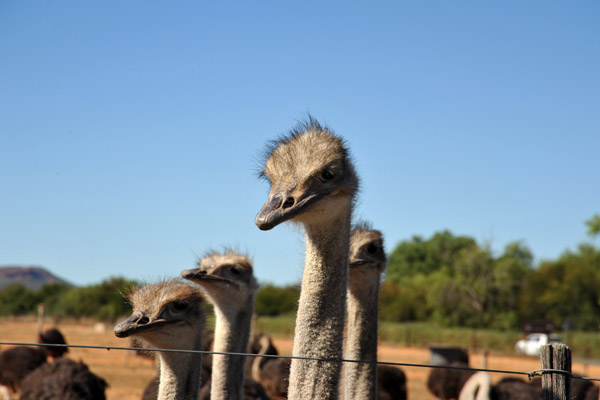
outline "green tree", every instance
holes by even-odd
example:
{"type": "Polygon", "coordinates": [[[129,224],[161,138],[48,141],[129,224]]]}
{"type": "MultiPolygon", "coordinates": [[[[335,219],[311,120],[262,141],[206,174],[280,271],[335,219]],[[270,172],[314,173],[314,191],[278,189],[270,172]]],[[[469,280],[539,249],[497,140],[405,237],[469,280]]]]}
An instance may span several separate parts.
{"type": "Polygon", "coordinates": [[[477,248],[463,249],[455,259],[454,268],[446,267],[435,272],[436,278],[433,282],[429,296],[429,301],[435,308],[434,319],[445,324],[452,325],[478,327],[489,325],[490,320],[489,313],[491,306],[492,293],[494,289],[494,269],[493,261],[488,251],[477,248]]]}
{"type": "Polygon", "coordinates": [[[517,327],[519,322],[518,306],[525,279],[533,270],[533,257],[530,250],[521,242],[509,243],[499,258],[494,258],[489,249],[479,247],[473,239],[463,237],[455,238],[447,231],[435,235],[428,241],[414,241],[408,245],[402,243],[397,249],[404,266],[403,271],[419,271],[414,273],[407,272],[400,282],[388,281],[381,288],[381,319],[400,321],[416,321],[429,319],[448,325],[508,329],[517,327]],[[419,253],[420,257],[404,256],[419,253]],[[418,265],[409,265],[413,262],[418,265]]]}
{"type": "Polygon", "coordinates": [[[72,289],[64,294],[58,304],[58,308],[67,316],[78,317],[93,317],[99,319],[109,319],[113,320],[120,316],[130,313],[130,308],[123,296],[131,287],[136,285],[134,281],[129,281],[121,277],[112,277],[96,285],[72,289]]]}
{"type": "Polygon", "coordinates": [[[518,328],[520,324],[519,310],[522,294],[525,289],[525,283],[528,277],[535,272],[533,262],[533,256],[530,250],[522,242],[518,241],[507,244],[503,254],[495,260],[494,271],[494,283],[495,289],[493,295],[494,321],[491,326],[505,329],[512,328],[518,328]]]}
{"type": "Polygon", "coordinates": [[[403,241],[393,250],[388,259],[388,267],[386,275],[389,281],[400,284],[406,279],[415,275],[429,275],[444,266],[453,267],[456,258],[461,250],[478,247],[475,240],[469,237],[463,236],[455,236],[450,232],[446,230],[435,234],[428,240],[424,240],[419,236],[415,236],[409,241],[403,241]]]}
{"type": "Polygon", "coordinates": [[[589,218],[591,219],[585,221],[585,223],[588,227],[588,229],[587,234],[593,237],[599,234],[600,234],[600,215],[596,214],[589,218]]]}
{"type": "Polygon", "coordinates": [[[565,321],[573,322],[577,329],[588,330],[596,330],[600,321],[600,293],[597,289],[600,285],[600,252],[591,245],[582,243],[575,252],[567,251],[557,260],[543,262],[536,272],[528,277],[522,298],[520,314],[525,318],[550,320],[559,327],[565,321]]]}
{"type": "Polygon", "coordinates": [[[0,291],[0,315],[4,316],[21,315],[31,314],[36,312],[39,299],[35,292],[26,288],[24,285],[16,283],[7,287],[0,291]]]}
{"type": "Polygon", "coordinates": [[[430,277],[422,274],[407,278],[400,284],[388,281],[383,283],[380,290],[380,320],[402,322],[411,321],[423,321],[429,318],[432,310],[428,305],[427,298],[427,294],[430,288],[430,277]]]}
{"type": "Polygon", "coordinates": [[[270,284],[268,284],[261,287],[261,288],[257,293],[255,299],[255,311],[257,315],[266,316],[273,316],[292,313],[296,311],[299,297],[299,287],[295,285],[280,287],[270,284]]]}
{"type": "Polygon", "coordinates": [[[39,302],[44,303],[46,314],[51,315],[62,314],[61,310],[58,309],[58,305],[61,299],[66,293],[73,289],[69,285],[57,283],[51,283],[43,286],[38,293],[39,302]]]}

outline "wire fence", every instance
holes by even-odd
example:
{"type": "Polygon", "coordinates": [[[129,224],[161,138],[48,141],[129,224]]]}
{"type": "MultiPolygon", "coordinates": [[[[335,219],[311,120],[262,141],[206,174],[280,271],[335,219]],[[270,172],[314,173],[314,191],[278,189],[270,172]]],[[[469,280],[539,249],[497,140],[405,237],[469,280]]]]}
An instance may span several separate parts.
{"type": "Polygon", "coordinates": [[[410,363],[360,360],[295,356],[263,354],[227,352],[220,352],[200,350],[168,349],[158,348],[136,347],[103,346],[95,345],[55,344],[20,342],[0,342],[0,345],[25,346],[59,347],[68,348],[80,348],[109,350],[117,350],[157,352],[182,353],[192,353],[210,355],[222,355],[239,356],[305,360],[312,361],[347,363],[362,363],[403,367],[411,367],[437,369],[446,369],[461,370],[477,372],[481,371],[489,373],[495,373],[525,376],[530,380],[534,377],[541,376],[546,373],[558,373],[568,376],[572,379],[576,379],[600,382],[600,378],[593,378],[576,375],[568,371],[552,369],[538,369],[526,372],[522,371],[503,370],[480,368],[465,367],[453,365],[443,365],[410,363]]]}

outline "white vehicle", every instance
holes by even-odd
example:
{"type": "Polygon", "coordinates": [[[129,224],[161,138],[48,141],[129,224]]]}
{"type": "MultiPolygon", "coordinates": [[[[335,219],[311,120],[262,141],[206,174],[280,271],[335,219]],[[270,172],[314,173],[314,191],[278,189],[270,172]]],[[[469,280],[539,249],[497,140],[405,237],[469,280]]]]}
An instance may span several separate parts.
{"type": "Polygon", "coordinates": [[[563,339],[557,335],[553,334],[537,333],[530,334],[524,339],[518,341],[515,346],[515,350],[517,354],[522,354],[534,356],[539,356],[541,346],[548,344],[555,343],[565,343],[563,339]]]}

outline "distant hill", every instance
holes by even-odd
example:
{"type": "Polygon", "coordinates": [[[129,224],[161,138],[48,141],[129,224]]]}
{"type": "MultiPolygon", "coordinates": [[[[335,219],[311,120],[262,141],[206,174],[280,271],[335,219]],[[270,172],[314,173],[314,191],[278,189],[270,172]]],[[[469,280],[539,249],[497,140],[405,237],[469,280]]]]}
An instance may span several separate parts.
{"type": "Polygon", "coordinates": [[[61,283],[70,286],[74,286],[74,285],[62,279],[57,277],[42,267],[30,266],[0,266],[0,290],[14,283],[19,283],[30,289],[38,290],[46,284],[53,283],[61,283]]]}

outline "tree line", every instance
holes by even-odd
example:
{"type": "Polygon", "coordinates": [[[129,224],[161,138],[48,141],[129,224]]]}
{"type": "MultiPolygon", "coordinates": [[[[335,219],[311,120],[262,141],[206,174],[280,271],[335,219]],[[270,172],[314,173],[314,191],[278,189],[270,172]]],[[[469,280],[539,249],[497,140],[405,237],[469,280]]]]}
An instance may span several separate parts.
{"type": "MultiPolygon", "coordinates": [[[[582,243],[574,250],[567,250],[555,260],[545,260],[534,267],[532,251],[522,242],[518,241],[507,244],[500,256],[494,256],[489,247],[480,245],[472,238],[465,236],[456,236],[448,231],[441,231],[426,240],[418,236],[400,243],[389,255],[387,278],[382,286],[380,307],[381,319],[391,321],[431,321],[450,326],[463,326],[476,328],[519,329],[524,320],[544,320],[553,322],[558,329],[598,330],[600,326],[600,251],[593,243],[582,243]]],[[[595,215],[586,222],[589,235],[593,237],[600,235],[600,216],[595,215]]]]}
{"type": "MultiPolygon", "coordinates": [[[[574,250],[567,250],[555,260],[545,260],[535,267],[533,254],[523,242],[517,241],[507,244],[501,254],[495,256],[489,246],[479,244],[472,237],[455,235],[446,230],[434,234],[428,239],[417,236],[401,242],[389,253],[387,270],[381,287],[380,300],[380,320],[401,322],[428,321],[444,325],[507,330],[518,329],[524,320],[545,320],[553,322],[555,326],[587,330],[598,330],[600,325],[600,250],[592,243],[582,243],[574,250]]],[[[16,283],[0,291],[0,316],[35,314],[38,303],[44,303],[47,314],[73,318],[90,317],[102,320],[115,320],[131,311],[123,295],[139,283],[120,277],[112,277],[96,285],[75,288],[59,284],[49,284],[36,292],[16,283]]],[[[260,316],[275,316],[295,313],[299,294],[299,285],[278,286],[264,283],[256,296],[255,311],[260,316]]],[[[595,237],[600,234],[600,216],[595,215],[586,222],[589,236],[595,237]]]]}
{"type": "MultiPolygon", "coordinates": [[[[0,290],[0,317],[32,315],[37,313],[39,304],[44,304],[46,315],[56,317],[79,318],[87,317],[104,321],[108,320],[114,321],[131,312],[131,308],[125,295],[140,284],[136,281],[120,277],[112,277],[98,284],[81,287],[74,287],[64,284],[53,283],[44,285],[40,290],[30,289],[21,284],[15,283],[0,290]]],[[[255,301],[255,312],[261,316],[273,316],[295,313],[299,296],[299,285],[290,285],[281,287],[271,284],[263,284],[257,295],[255,301]]],[[[212,308],[207,301],[207,312],[211,312],[212,308]]]]}
{"type": "Polygon", "coordinates": [[[0,316],[17,316],[35,314],[40,303],[44,304],[46,314],[51,316],[68,317],[74,318],[89,317],[101,320],[114,320],[121,316],[130,313],[131,308],[124,299],[123,294],[136,286],[136,282],[120,277],[112,277],[98,284],[82,287],[74,287],[64,284],[46,284],[39,290],[32,290],[20,284],[13,284],[0,291],[0,316]]]}

